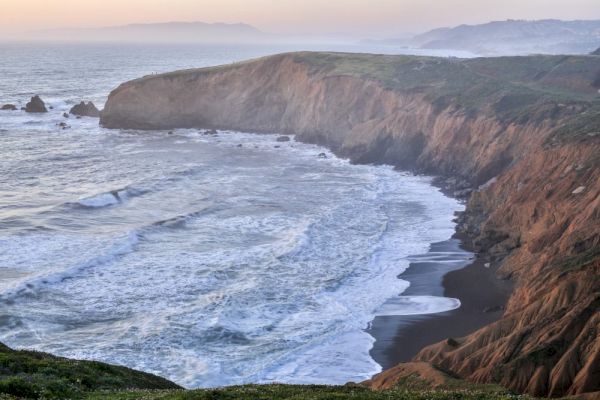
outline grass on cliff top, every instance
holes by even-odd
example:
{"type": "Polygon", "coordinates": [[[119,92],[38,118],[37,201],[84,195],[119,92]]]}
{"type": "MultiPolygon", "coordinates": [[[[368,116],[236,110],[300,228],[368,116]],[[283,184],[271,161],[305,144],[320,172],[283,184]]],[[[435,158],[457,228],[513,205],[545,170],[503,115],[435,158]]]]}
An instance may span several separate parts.
{"type": "Polygon", "coordinates": [[[595,139],[596,140],[600,139],[600,104],[597,105],[586,110],[567,120],[566,123],[556,128],[552,133],[547,140],[548,144],[558,144],[566,139],[582,141],[595,139]]]}
{"type": "Polygon", "coordinates": [[[405,89],[418,88],[441,89],[448,92],[473,86],[485,84],[512,90],[516,88],[530,89],[539,94],[545,94],[560,100],[578,100],[582,101],[598,99],[597,93],[590,85],[597,79],[600,72],[600,62],[596,57],[586,56],[563,56],[543,55],[463,59],[406,55],[382,55],[343,53],[310,52],[292,53],[296,60],[311,65],[312,71],[330,75],[348,75],[364,77],[386,83],[390,88],[405,89]]]}
{"type": "Polygon", "coordinates": [[[29,351],[17,351],[0,344],[0,396],[19,398],[81,398],[90,391],[105,390],[144,389],[179,389],[177,385],[163,378],[130,369],[97,362],[70,360],[49,355],[44,353],[29,351]]]}
{"type": "Polygon", "coordinates": [[[440,110],[450,107],[472,115],[491,112],[497,120],[506,124],[515,123],[539,122],[550,119],[560,119],[566,122],[554,131],[551,137],[554,141],[571,140],[589,140],[600,136],[600,59],[592,56],[554,56],[544,55],[513,57],[462,59],[400,55],[383,55],[302,52],[293,54],[297,61],[309,65],[312,74],[328,76],[356,76],[378,82],[388,89],[420,93],[440,110]]]}
{"type": "Polygon", "coordinates": [[[455,390],[415,390],[400,388],[381,391],[376,391],[360,386],[349,386],[285,385],[275,384],[271,385],[249,385],[217,389],[181,391],[148,391],[112,393],[106,392],[91,393],[86,399],[97,400],[109,398],[119,400],[136,400],[140,399],[157,400],[335,400],[339,399],[360,400],[495,400],[502,400],[531,399],[526,396],[519,396],[503,391],[455,390]]]}
{"type": "Polygon", "coordinates": [[[332,400],[336,399],[363,400],[389,400],[393,399],[404,400],[498,400],[531,399],[527,396],[517,396],[496,385],[470,383],[442,373],[445,378],[445,383],[439,385],[435,390],[431,390],[432,384],[427,378],[421,377],[417,372],[399,379],[395,388],[378,391],[373,390],[363,385],[351,383],[343,386],[313,385],[290,385],[278,384],[237,386],[215,389],[207,389],[183,391],[177,391],[101,392],[91,393],[87,399],[98,400],[106,397],[125,400],[142,399],[182,400],[285,400],[332,400]]]}
{"type": "Polygon", "coordinates": [[[224,65],[176,71],[143,77],[135,81],[159,78],[176,78],[182,75],[187,76],[231,70],[255,63],[276,63],[291,56],[296,62],[307,64],[312,73],[324,76],[357,76],[377,81],[391,89],[435,91],[440,95],[448,94],[459,95],[465,90],[477,89],[468,95],[480,100],[494,94],[521,92],[561,101],[575,100],[580,101],[590,101],[598,99],[596,91],[589,84],[600,78],[600,63],[597,57],[589,56],[564,56],[542,55],[466,59],[408,55],[385,55],[377,54],[305,51],[273,55],[224,65]]]}

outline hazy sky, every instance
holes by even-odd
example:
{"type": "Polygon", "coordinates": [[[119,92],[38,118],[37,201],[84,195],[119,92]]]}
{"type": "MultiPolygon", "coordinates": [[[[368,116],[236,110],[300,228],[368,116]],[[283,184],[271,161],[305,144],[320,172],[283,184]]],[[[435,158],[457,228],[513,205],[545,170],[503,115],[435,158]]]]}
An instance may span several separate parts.
{"type": "Polygon", "coordinates": [[[92,27],[133,23],[179,21],[226,22],[246,22],[268,32],[295,33],[314,33],[347,32],[358,34],[394,34],[406,32],[420,32],[431,28],[466,23],[480,23],[492,20],[557,18],[562,19],[600,19],[600,0],[0,0],[0,29],[2,33],[61,27],[92,27]]]}

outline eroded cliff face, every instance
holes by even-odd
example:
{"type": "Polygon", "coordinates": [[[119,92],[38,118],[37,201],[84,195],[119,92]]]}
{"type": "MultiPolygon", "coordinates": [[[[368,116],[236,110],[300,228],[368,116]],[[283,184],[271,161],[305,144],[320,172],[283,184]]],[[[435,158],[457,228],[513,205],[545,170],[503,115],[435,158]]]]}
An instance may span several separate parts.
{"type": "MultiPolygon", "coordinates": [[[[100,122],[110,128],[161,129],[184,127],[228,129],[268,133],[295,134],[298,140],[322,144],[356,162],[392,164],[402,168],[454,178],[457,188],[473,190],[459,228],[469,234],[478,250],[489,254],[501,278],[513,278],[516,286],[502,319],[464,338],[433,345],[421,351],[415,359],[432,363],[465,378],[479,382],[496,382],[521,392],[554,396],[600,391],[600,131],[600,115],[597,96],[600,73],[600,60],[596,57],[556,57],[484,59],[463,61],[416,57],[359,56],[304,53],[280,55],[224,67],[184,71],[144,78],[124,84],[111,93],[100,122]]],[[[393,381],[393,370],[384,379],[393,381]]]]}
{"type": "Polygon", "coordinates": [[[461,376],[477,382],[496,382],[518,391],[540,396],[559,396],[599,391],[600,380],[600,179],[598,146],[566,145],[534,152],[518,162],[501,175],[489,188],[475,193],[470,200],[464,229],[470,230],[480,251],[487,251],[500,266],[498,273],[503,277],[513,278],[517,283],[502,319],[449,346],[446,342],[425,348],[415,357],[449,369],[461,376]],[[483,210],[486,216],[482,224],[469,225],[470,210],[483,210]]]}

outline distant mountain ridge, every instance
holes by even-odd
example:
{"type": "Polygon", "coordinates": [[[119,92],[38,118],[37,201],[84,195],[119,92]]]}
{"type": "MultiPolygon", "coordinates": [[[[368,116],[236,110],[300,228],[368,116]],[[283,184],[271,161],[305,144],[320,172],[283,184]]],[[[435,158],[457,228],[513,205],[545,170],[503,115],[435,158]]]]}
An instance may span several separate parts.
{"type": "Polygon", "coordinates": [[[438,28],[415,36],[411,39],[397,40],[386,40],[388,44],[401,44],[410,47],[426,49],[442,49],[466,51],[483,56],[514,55],[543,54],[588,54],[600,46],[600,20],[581,20],[567,21],[552,19],[544,20],[513,20],[497,21],[476,25],[461,25],[454,27],[438,28]]]}
{"type": "MultiPolygon", "coordinates": [[[[600,20],[585,20],[565,21],[553,19],[544,20],[510,20],[489,22],[485,24],[438,28],[409,38],[393,38],[382,40],[363,40],[362,43],[383,44],[417,49],[436,50],[448,50],[461,53],[484,56],[545,54],[592,54],[600,45],[600,20]]],[[[266,33],[248,24],[240,23],[167,22],[165,23],[140,23],[108,27],[55,29],[30,32],[26,35],[26,39],[68,41],[166,43],[170,42],[183,43],[258,43],[311,42],[354,42],[359,39],[343,38],[339,35],[312,36],[299,34],[293,35],[266,33]]]]}
{"type": "Polygon", "coordinates": [[[29,34],[29,38],[51,40],[106,41],[157,42],[209,42],[213,43],[230,42],[242,43],[269,40],[272,36],[250,25],[242,23],[229,24],[225,23],[181,22],[168,22],[164,23],[132,24],[118,26],[94,28],[78,28],[56,29],[32,32],[29,34]]]}

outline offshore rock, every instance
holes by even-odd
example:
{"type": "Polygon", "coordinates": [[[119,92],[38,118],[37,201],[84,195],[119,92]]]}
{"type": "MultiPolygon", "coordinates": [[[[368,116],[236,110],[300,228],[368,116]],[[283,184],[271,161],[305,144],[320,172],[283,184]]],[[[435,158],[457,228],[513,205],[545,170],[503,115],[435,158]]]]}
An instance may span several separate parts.
{"type": "Polygon", "coordinates": [[[78,104],[74,106],[70,109],[69,113],[78,116],[82,116],[93,117],[97,118],[100,117],[100,112],[92,102],[85,103],[83,101],[78,104]]]}
{"type": "Polygon", "coordinates": [[[45,113],[49,111],[46,108],[45,104],[37,94],[36,96],[32,97],[30,101],[30,102],[27,103],[25,107],[25,111],[29,113],[45,113]]]}

